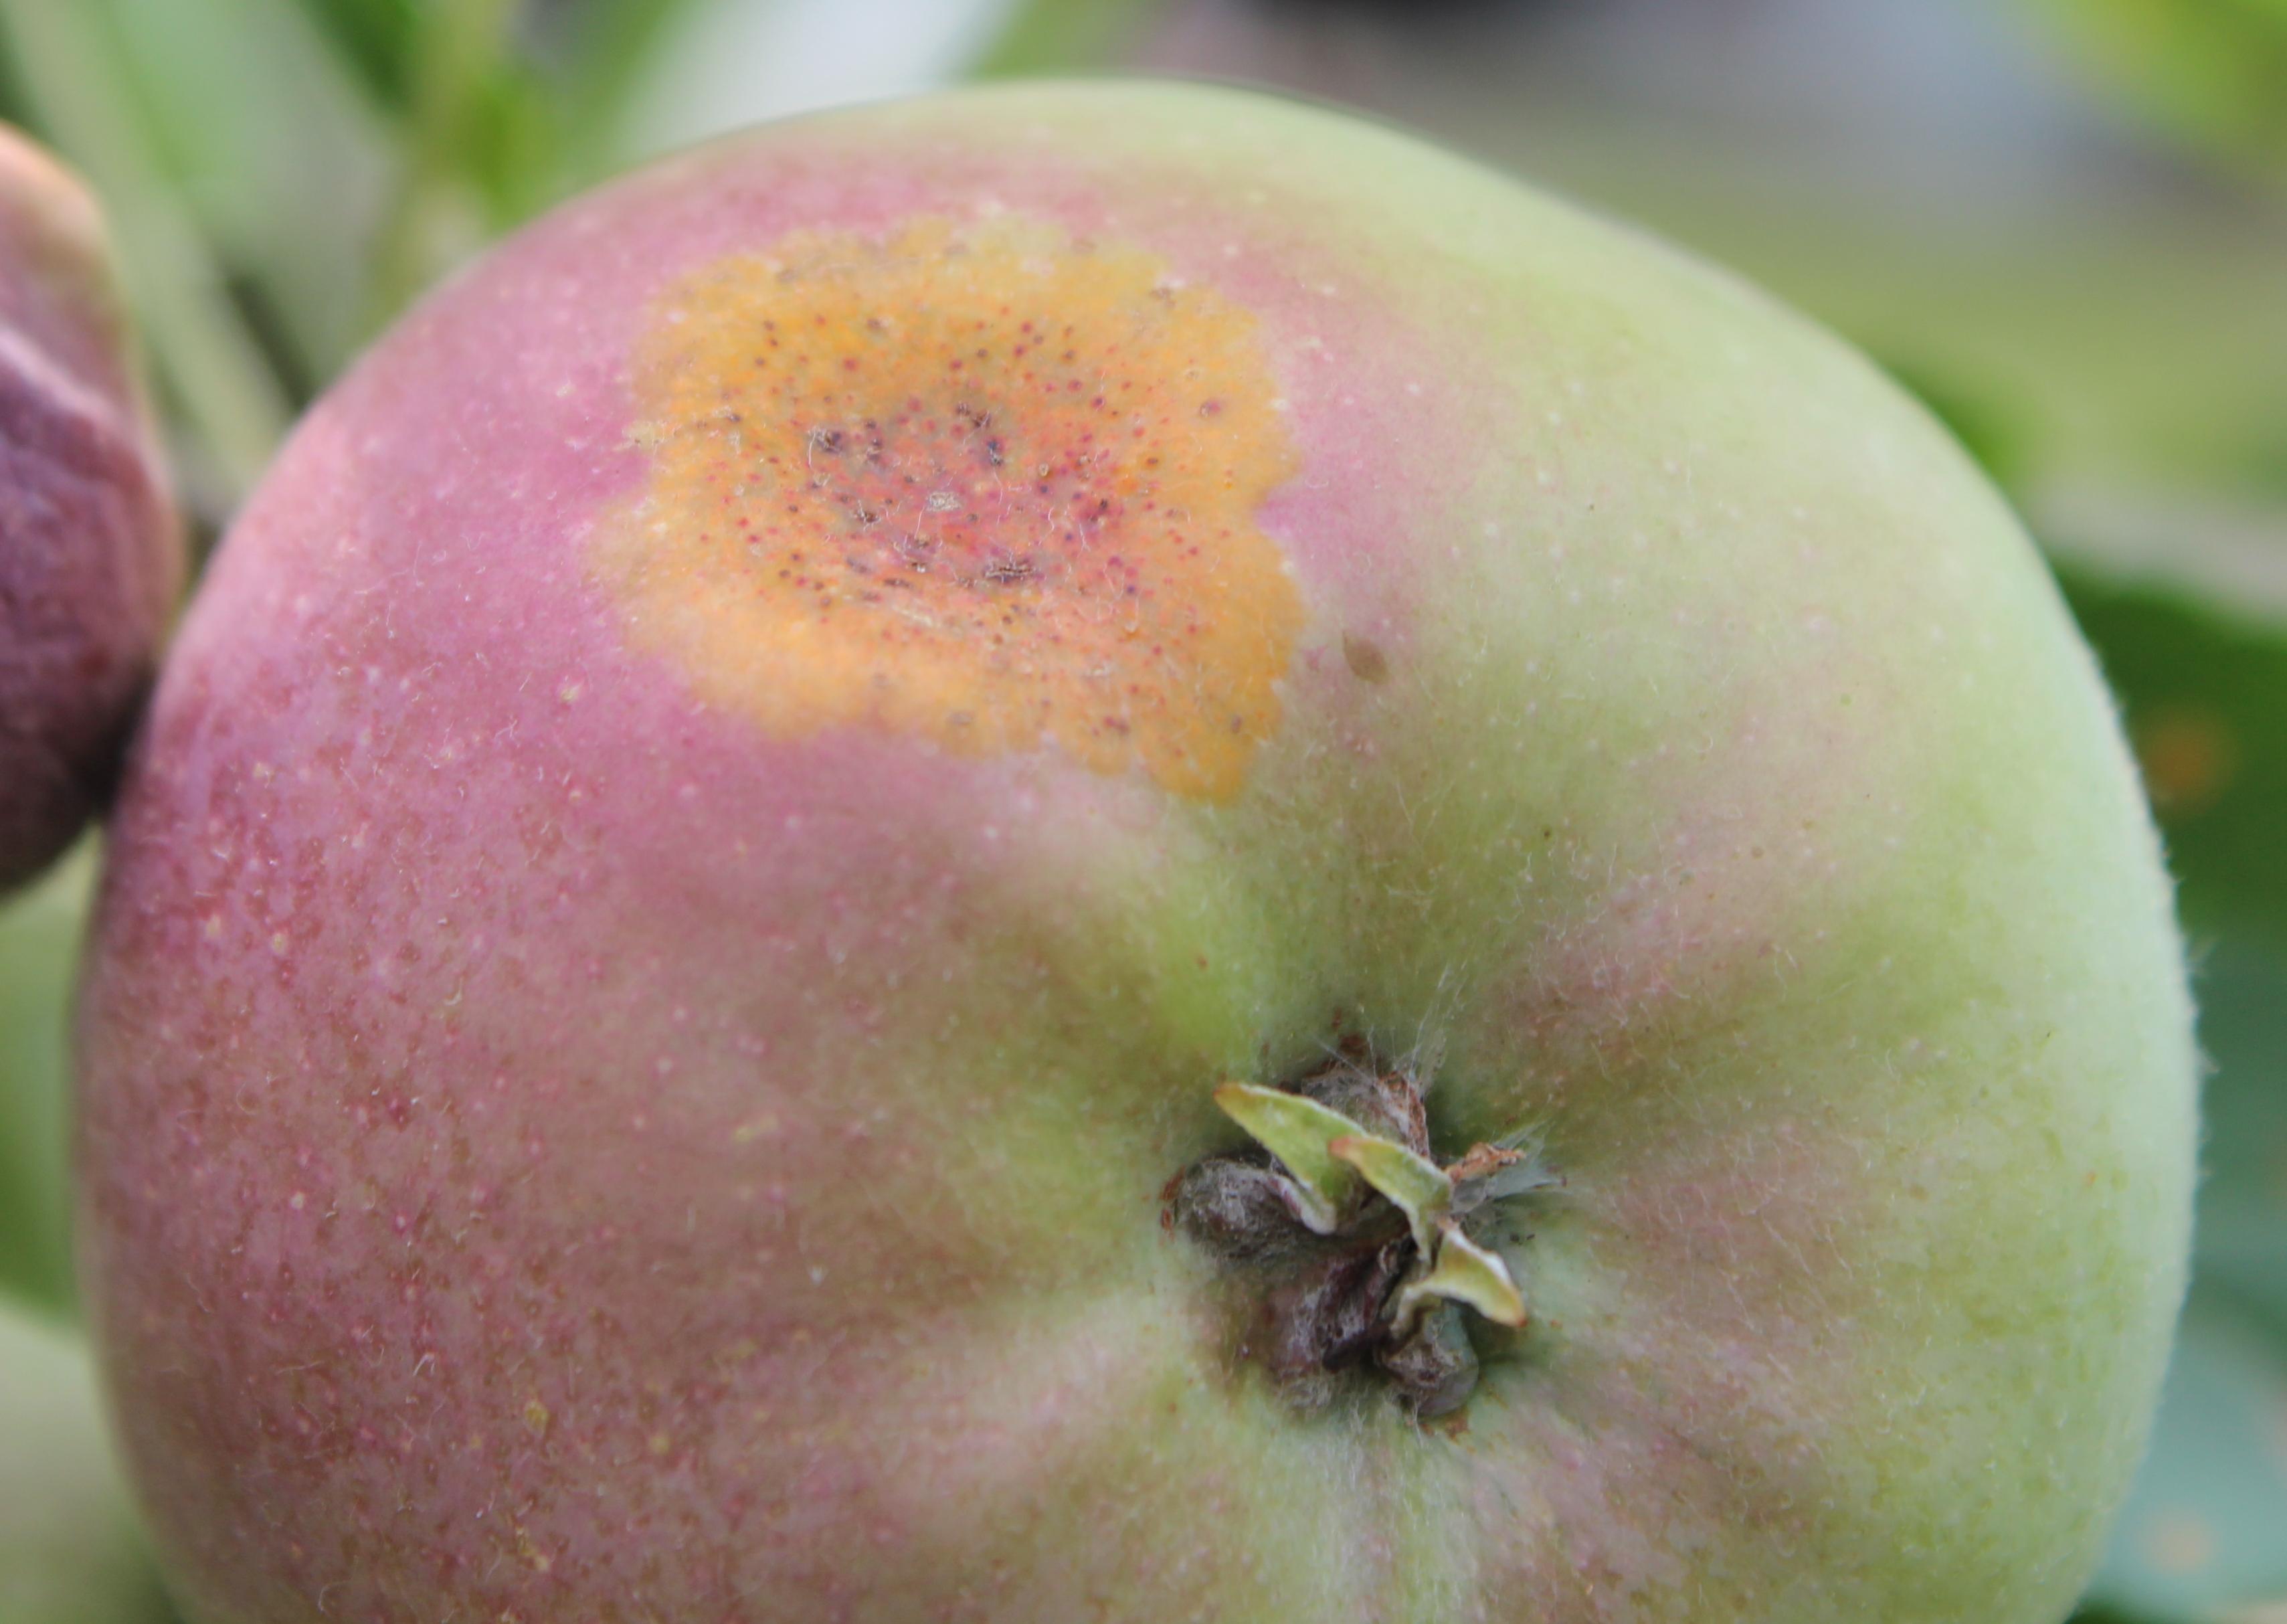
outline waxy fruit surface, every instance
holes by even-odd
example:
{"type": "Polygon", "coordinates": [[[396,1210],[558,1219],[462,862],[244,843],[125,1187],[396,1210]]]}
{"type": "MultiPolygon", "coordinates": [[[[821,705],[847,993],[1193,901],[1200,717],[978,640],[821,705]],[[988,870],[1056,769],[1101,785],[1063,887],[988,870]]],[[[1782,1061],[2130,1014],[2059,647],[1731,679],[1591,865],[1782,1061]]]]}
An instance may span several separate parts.
{"type": "Polygon", "coordinates": [[[795,123],[692,153],[558,211],[423,305],[311,415],[225,544],[165,675],[124,794],[83,1003],[84,1283],[133,1474],[180,1596],[200,1624],[1355,1621],[1387,1624],[2049,1624],[2069,1609],[2139,1450],[2181,1284],[2193,1151],[2190,1016],[2157,847],[2094,666],[2006,508],[1922,412],[1847,349],[1714,272],[1394,133],[1234,91],[1105,84],[988,91],[795,123]]]}
{"type": "Polygon", "coordinates": [[[159,453],[133,367],[130,331],[97,207],[76,178],[31,142],[0,125],[0,894],[28,879],[61,852],[107,796],[156,661],[156,650],[184,574],[181,543],[159,453]]]}

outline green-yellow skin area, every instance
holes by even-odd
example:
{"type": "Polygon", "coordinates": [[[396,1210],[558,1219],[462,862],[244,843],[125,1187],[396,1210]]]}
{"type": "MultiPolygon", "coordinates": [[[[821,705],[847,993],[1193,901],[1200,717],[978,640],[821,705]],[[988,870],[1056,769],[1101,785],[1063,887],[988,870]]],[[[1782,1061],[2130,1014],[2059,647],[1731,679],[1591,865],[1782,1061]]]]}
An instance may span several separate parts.
{"type": "MultiPolygon", "coordinates": [[[[426,306],[313,416],[226,545],[170,664],[123,806],[84,1000],[84,1280],[134,1473],[181,1596],[201,1624],[357,1620],[1223,1621],[2052,1624],[2086,1576],[2141,1446],[2182,1283],[2194,1153],[2191,1018],[2157,847],[2094,666],[2006,508],[1923,414],[1847,349],[1704,266],[1397,134],[1225,90],[1096,84],[981,91],[764,130],[572,206],[426,306]],[[865,289],[929,292],[946,242],[1064,286],[1076,254],[1106,257],[1090,355],[1068,362],[1145,402],[1115,421],[1184,463],[1230,553],[1123,518],[1088,544],[1146,541],[1159,615],[1190,606],[1184,654],[1091,653],[1082,564],[1038,537],[1078,505],[1051,491],[1012,538],[1053,565],[1023,580],[930,574],[927,614],[891,627],[843,575],[773,598],[786,542],[698,545],[803,476],[724,459],[843,447],[771,404],[831,393],[832,368],[727,391],[740,418],[676,412],[656,362],[675,309],[748,312],[756,276],[862,335],[865,289]],[[1301,1415],[1250,1355],[1260,1288],[1160,1222],[1169,1179],[1239,1139],[1213,1090],[1307,1075],[1345,1034],[1423,1066],[1438,1153],[1531,1129],[1563,1186],[1519,1201],[1502,1248],[1533,1316],[1521,1332],[1475,1325],[1483,1380],[1453,1423],[1423,1427],[1367,1377],[1301,1415]],[[1237,453],[1161,334],[1207,331],[1252,448],[1237,453]],[[1095,709],[1120,661],[1124,733],[1095,709]]],[[[883,400],[920,402],[900,467],[979,479],[954,396],[902,373],[883,400]]],[[[873,582],[872,479],[828,471],[806,523],[873,582]]],[[[984,392],[1047,463],[1094,419],[1034,416],[1000,350],[984,392]]]]}

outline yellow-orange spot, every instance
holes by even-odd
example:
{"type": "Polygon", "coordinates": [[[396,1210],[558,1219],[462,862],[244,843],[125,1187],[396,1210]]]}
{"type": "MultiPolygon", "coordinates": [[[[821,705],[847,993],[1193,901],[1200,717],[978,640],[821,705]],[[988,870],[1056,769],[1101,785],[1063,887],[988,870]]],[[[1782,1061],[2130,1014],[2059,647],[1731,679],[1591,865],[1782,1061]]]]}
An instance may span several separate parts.
{"type": "Polygon", "coordinates": [[[922,218],[879,242],[853,235],[798,234],[765,256],[725,257],[680,281],[658,300],[634,356],[632,443],[651,456],[646,485],[602,530],[599,574],[627,610],[635,641],[678,663],[701,694],[788,736],[847,725],[898,730],[970,755],[1056,746],[1101,773],[1142,767],[1170,791],[1217,800],[1231,796],[1280,715],[1275,685],[1290,661],[1303,611],[1279,549],[1254,522],[1258,504],[1297,468],[1251,315],[1210,290],[1180,284],[1151,255],[1006,218],[971,229],[922,218]]]}

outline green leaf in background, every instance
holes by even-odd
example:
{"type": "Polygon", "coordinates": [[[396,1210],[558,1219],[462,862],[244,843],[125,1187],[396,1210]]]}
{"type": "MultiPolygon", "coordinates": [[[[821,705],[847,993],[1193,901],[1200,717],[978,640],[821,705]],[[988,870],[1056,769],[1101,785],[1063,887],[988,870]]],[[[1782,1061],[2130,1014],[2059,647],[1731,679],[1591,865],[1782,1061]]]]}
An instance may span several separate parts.
{"type": "Polygon", "coordinates": [[[1054,73],[1099,63],[1115,55],[1125,39],[1155,7],[1153,0],[1018,0],[997,39],[971,69],[977,75],[986,77],[1054,73]]]}
{"type": "MultiPolygon", "coordinates": [[[[2060,582],[2114,689],[2168,846],[2193,952],[2201,1041],[2212,1069],[2203,1100],[2205,1136],[2190,1296],[2149,1449],[2077,1624],[2279,1624],[2287,1619],[2287,623],[2225,612],[2164,578],[2118,578],[2059,559],[2060,582]]],[[[1998,481],[2009,486],[2022,467],[2007,416],[1894,367],[1998,481]]],[[[2150,568],[2167,558],[2157,546],[2137,550],[2150,568]]]]}
{"type": "Polygon", "coordinates": [[[2114,581],[2067,565],[2061,571],[2069,601],[2118,696],[2164,832],[2187,923],[2196,938],[2204,932],[2251,937],[2287,951],[2287,627],[2220,613],[2188,597],[2145,582],[2114,581]]]}
{"type": "Polygon", "coordinates": [[[564,171],[570,186],[583,186],[602,178],[626,164],[632,155],[621,148],[622,119],[634,87],[654,59],[663,37],[700,0],[562,0],[541,8],[531,35],[534,51],[550,68],[563,111],[564,171]]]}
{"type": "MultiPolygon", "coordinates": [[[[2124,492],[2141,500],[2287,488],[2287,192],[2239,185],[2167,156],[2130,121],[2064,82],[2026,42],[2054,51],[2054,42],[2024,27],[2024,8],[1967,0],[1792,0],[1789,4],[1727,6],[1722,28],[1682,20],[1693,7],[1621,7],[1636,27],[1547,6],[1547,24],[1486,25],[1452,37],[1400,20],[1375,28],[1323,21],[1327,7],[1291,8],[1310,48],[1265,49],[1240,67],[1304,91],[1352,99],[1602,208],[1640,221],[1738,271],[1954,399],[1973,398],[2012,440],[2013,487],[2042,519],[2054,500],[2080,511],[2124,492]],[[1724,44],[1706,64],[1676,61],[1675,37],[1715,43],[1724,44]],[[1931,53],[1915,70],[1901,70],[1893,48],[1902,37],[1931,53]],[[1922,81],[1942,58],[1963,65],[1957,80],[1922,81]],[[1662,72],[1632,76],[1625,63],[1640,51],[1662,72]]],[[[2173,538],[2161,528],[2142,540],[2164,553],[2173,538]]],[[[2233,0],[2182,0],[2182,10],[2228,6],[2233,0]]],[[[2287,536],[2287,503],[2271,530],[2287,536]]]]}
{"type": "Polygon", "coordinates": [[[0,1300],[0,1620],[8,1624],[168,1624],[176,1617],[162,1591],[113,1461],[86,1349],[77,1335],[0,1300]]]}
{"type": "Polygon", "coordinates": [[[2195,1281],[2151,1444],[2079,1624],[2275,1624],[2287,1617],[2287,955],[2229,943],[2210,951],[2197,972],[2202,1040],[2214,1069],[2204,1099],[2207,1130],[2196,1243],[2195,1281]]]}
{"type": "Polygon", "coordinates": [[[2228,942],[2208,952],[2197,973],[2203,1042],[2214,1068],[2204,1101],[2207,1124],[2192,1291],[2151,1445],[2093,1594],[2117,1617],[2147,1624],[2258,1624],[2287,1617],[2287,954],[2228,942]]]}
{"type": "Polygon", "coordinates": [[[556,156],[544,92],[529,66],[513,50],[519,0],[458,0],[458,4],[424,5],[410,41],[410,78],[395,183],[371,252],[371,278],[360,321],[361,336],[370,337],[446,270],[477,253],[488,241],[550,200],[556,156]]]}
{"type": "Polygon", "coordinates": [[[49,142],[90,180],[108,213],[124,281],[157,364],[161,390],[186,432],[178,436],[178,469],[194,509],[225,510],[257,475],[289,423],[291,401],[255,331],[229,295],[233,276],[154,144],[123,60],[123,43],[101,0],[59,5],[50,0],[0,0],[10,74],[8,114],[49,142]]]}
{"type": "MultiPolygon", "coordinates": [[[[2111,574],[2069,554],[2051,557],[2063,591],[2117,697],[2166,844],[2186,925],[2196,939],[2220,933],[2287,950],[2287,619],[2226,611],[2200,586],[2202,566],[2188,559],[2172,572],[2166,545],[2155,541],[2133,549],[2143,566],[2135,575],[2111,574]]],[[[2011,416],[1895,363],[1889,371],[1939,417],[1998,485],[2014,490],[2024,463],[2011,416]]],[[[2287,533],[2276,538],[2280,576],[2287,581],[2287,533]]]]}
{"type": "Polygon", "coordinates": [[[310,23],[330,40],[341,57],[352,67],[377,102],[400,111],[411,99],[415,47],[423,7],[421,0],[297,0],[310,23]]]}
{"type": "Polygon", "coordinates": [[[170,424],[183,491],[202,532],[218,532],[257,479],[297,411],[418,294],[510,229],[659,145],[699,138],[735,123],[835,99],[919,88],[970,70],[1042,71],[1099,65],[1155,0],[918,0],[902,11],[935,45],[874,40],[838,0],[0,0],[0,115],[26,126],[88,174],[109,210],[170,424]]]}
{"type": "Polygon", "coordinates": [[[2287,1346],[2275,1332],[2202,1291],[2195,1293],[2187,1311],[2151,1449],[2119,1523],[2092,1596],[2121,1616],[2157,1624],[2250,1624],[2287,1617],[2287,1346]]]}
{"type": "Polygon", "coordinates": [[[360,341],[369,252],[390,186],[394,158],[389,121],[352,67],[291,0],[80,0],[91,20],[107,21],[117,91],[135,111],[146,149],[171,192],[185,201],[226,269],[226,290],[293,402],[339,369],[360,341]]]}
{"type": "Polygon", "coordinates": [[[2060,568],[2067,594],[2118,696],[2168,846],[2194,955],[2203,1045],[2212,1067],[2203,1101],[2206,1125],[2191,1296],[2149,1455],[2117,1529],[2084,1624],[2270,1624],[2287,1618],[2287,626],[2228,612],[2150,580],[2119,580],[2068,564],[2060,568]]]}
{"type": "Polygon", "coordinates": [[[0,115],[33,131],[88,175],[110,212],[126,274],[171,417],[181,483],[205,529],[218,529],[259,475],[295,415],[403,305],[467,257],[615,162],[616,107],[653,36],[688,0],[0,0],[0,115]]]}
{"type": "Polygon", "coordinates": [[[2058,23],[2091,66],[2166,126],[2250,160],[2279,179],[2287,180],[2287,0],[2037,0],[2038,7],[2058,23]]]}
{"type": "MultiPolygon", "coordinates": [[[[13,1297],[61,1311],[71,1301],[67,1153],[67,1020],[72,983],[96,865],[92,842],[85,844],[43,882],[0,907],[0,1303],[13,1297]]],[[[0,1621],[15,1616],[0,1608],[0,1621]]]]}
{"type": "MultiPolygon", "coordinates": [[[[2214,1070],[2204,1097],[2206,1135],[2195,1263],[2203,1287],[2272,1338],[2287,1370],[2287,953],[2228,942],[2210,951],[2197,973],[2203,1042],[2214,1070]]],[[[2287,1466],[2287,1408],[2281,1409],[2270,1438],[2287,1466]]],[[[2281,1558],[2287,1562],[2287,1500],[2276,1501],[2281,1558]]]]}

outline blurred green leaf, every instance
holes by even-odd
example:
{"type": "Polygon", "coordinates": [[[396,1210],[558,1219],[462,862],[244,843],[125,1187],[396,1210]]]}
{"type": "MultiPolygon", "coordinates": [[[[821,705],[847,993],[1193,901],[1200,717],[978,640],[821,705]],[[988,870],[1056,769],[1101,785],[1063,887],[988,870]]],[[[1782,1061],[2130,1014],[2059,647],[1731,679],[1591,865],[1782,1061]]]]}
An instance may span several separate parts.
{"type": "Polygon", "coordinates": [[[2287,1604],[2287,1343],[2276,1333],[2204,1292],[2196,1292],[2187,1312],[2150,1453],[2128,1501],[2093,1595],[2105,1604],[2164,1624],[2220,1624],[2257,1616],[2259,1609],[2287,1604]]]}
{"type": "Polygon", "coordinates": [[[124,280],[157,360],[162,384],[193,429],[191,478],[223,486],[226,498],[245,488],[259,473],[288,424],[291,406],[254,332],[230,297],[230,273],[155,150],[131,83],[115,19],[100,0],[59,5],[49,0],[0,0],[11,63],[36,130],[89,177],[109,212],[124,280]]]}
{"type": "Polygon", "coordinates": [[[2165,126],[2247,158],[2287,180],[2287,4],[2279,0],[2036,0],[2037,9],[2057,23],[2089,65],[2165,126]]]}
{"type": "Polygon", "coordinates": [[[409,99],[414,71],[412,60],[421,11],[420,0],[297,0],[312,24],[325,34],[379,101],[400,108],[409,99]]]}
{"type": "Polygon", "coordinates": [[[161,1588],[113,1461],[85,1347],[76,1335],[0,1301],[0,1619],[10,1624],[165,1624],[176,1617],[161,1588]]]}
{"type": "Polygon", "coordinates": [[[444,272],[545,202],[552,158],[545,99],[529,70],[511,51],[518,0],[460,0],[460,4],[424,7],[409,44],[412,75],[395,182],[372,251],[372,273],[360,327],[369,336],[444,272]]]}
{"type": "MultiPolygon", "coordinates": [[[[2214,1070],[2204,1094],[2205,1145],[2196,1246],[2197,1271],[2203,1286],[2266,1328],[2287,1359],[2287,953],[2226,941],[2207,953],[2196,974],[2203,1042],[2214,1070]]],[[[2287,1450],[2287,1409],[2281,1410],[2278,1444],[2287,1450]]],[[[2287,1515],[2275,1526],[2287,1537],[2287,1515]]]]}
{"type": "Polygon", "coordinates": [[[1020,0],[995,42],[978,59],[972,71],[980,77],[1010,76],[1101,68],[1115,58],[1125,38],[1153,6],[1153,0],[1020,0]]]}
{"type": "MultiPolygon", "coordinates": [[[[2165,837],[2195,953],[2201,1039],[2212,1072],[2202,1102],[2207,1131],[2195,1246],[2194,1286],[2150,1448],[2079,1624],[2258,1624],[2287,1611],[2287,843],[2281,842],[2281,809],[2287,806],[2287,624],[2234,614],[2151,579],[2111,577],[2063,559],[2060,582],[2117,696],[2165,837]]],[[[2021,467],[2006,417],[1895,368],[1998,479],[2006,485],[2021,467]]]]}
{"type": "Polygon", "coordinates": [[[608,161],[616,107],[653,35],[692,0],[0,0],[11,111],[90,175],[110,210],[165,399],[177,408],[185,484],[205,520],[218,526],[257,477],[292,417],[402,305],[498,235],[593,178],[608,161]]]}
{"type": "MultiPolygon", "coordinates": [[[[1745,274],[1892,362],[1928,393],[1953,401],[2007,440],[2008,479],[2038,511],[2049,495],[2277,488],[2287,422],[2287,211],[2278,193],[2200,186],[2074,127],[2094,155],[2081,168],[2039,167],[2008,151],[1985,164],[1935,149],[1853,155],[1848,112],[1836,115],[1835,142],[1761,137],[1750,107],[1731,122],[1576,93],[1547,81],[1518,86],[1535,67],[1522,52],[1476,63],[1398,51],[1372,65],[1377,110],[1421,124],[1500,164],[1652,226],[1745,274]]],[[[2043,86],[2028,85],[2020,99],[2037,125],[2043,86]]],[[[2163,530],[2145,541],[2164,555],[2172,538],[2163,530]]]]}
{"type": "Polygon", "coordinates": [[[2214,1069],[2203,1102],[2207,1123],[2192,1293],[2149,1454],[2124,1511],[2094,1596],[2128,1615],[2162,1624],[2252,1624],[2262,1604],[2287,1605],[2287,953],[2229,941],[2209,951],[2196,973],[2203,1042],[2214,1069]]]}
{"type": "Polygon", "coordinates": [[[80,941],[97,864],[91,842],[32,889],[0,907],[0,1300],[13,1295],[57,1311],[71,1301],[67,1153],[67,1013],[80,941]]]}
{"type": "Polygon", "coordinates": [[[681,13],[691,9],[697,0],[581,0],[578,4],[560,3],[546,10],[534,45],[557,83],[564,137],[563,168],[566,186],[576,188],[601,178],[621,161],[616,144],[627,101],[659,42],[681,13]]]}
{"type": "Polygon", "coordinates": [[[1886,370],[1939,418],[1994,482],[2006,490],[2019,490],[2031,466],[2022,413],[1912,361],[1892,360],[1884,363],[1886,370]]]}
{"type": "Polygon", "coordinates": [[[228,291],[289,398],[297,405],[339,368],[360,340],[368,261],[395,161],[391,122],[345,59],[294,0],[99,0],[117,44],[119,92],[134,108],[154,165],[222,260],[228,291]]]}
{"type": "MultiPolygon", "coordinates": [[[[2117,698],[2165,839],[2186,923],[2194,933],[2225,931],[2287,949],[2287,839],[2282,839],[2281,810],[2287,807],[2287,621],[2227,612],[2171,579],[2156,544],[2147,552],[2148,573],[2131,577],[2109,574],[2070,556],[2052,558],[2069,605],[2097,654],[2117,698]]],[[[1891,373],[1923,400],[1997,482],[2010,489],[2022,468],[2022,449],[2007,415],[1894,364],[1891,373]]],[[[2196,560],[2184,559],[2179,574],[2188,581],[2201,574],[2196,560]]],[[[2287,536],[2281,537],[2281,566],[2287,571],[2287,536]]]]}
{"type": "Polygon", "coordinates": [[[2283,809],[2287,809],[2287,627],[2225,614],[2189,598],[2146,582],[2112,580],[2068,564],[2061,570],[2069,601],[2119,698],[2165,836],[2188,926],[2194,931],[2245,935],[2287,949],[2287,838],[2283,838],[2283,809]]]}
{"type": "Polygon", "coordinates": [[[2279,838],[2287,795],[2287,625],[2233,613],[2149,581],[2113,578],[2066,563],[2060,568],[2068,598],[2113,683],[2161,822],[2194,950],[2203,1046],[2213,1070],[2203,1099],[2206,1132],[2196,1244],[2194,1291],[2152,1445],[2094,1593],[2117,1624],[2254,1624],[2263,1605],[2287,1605],[2287,844],[2279,838]]]}

